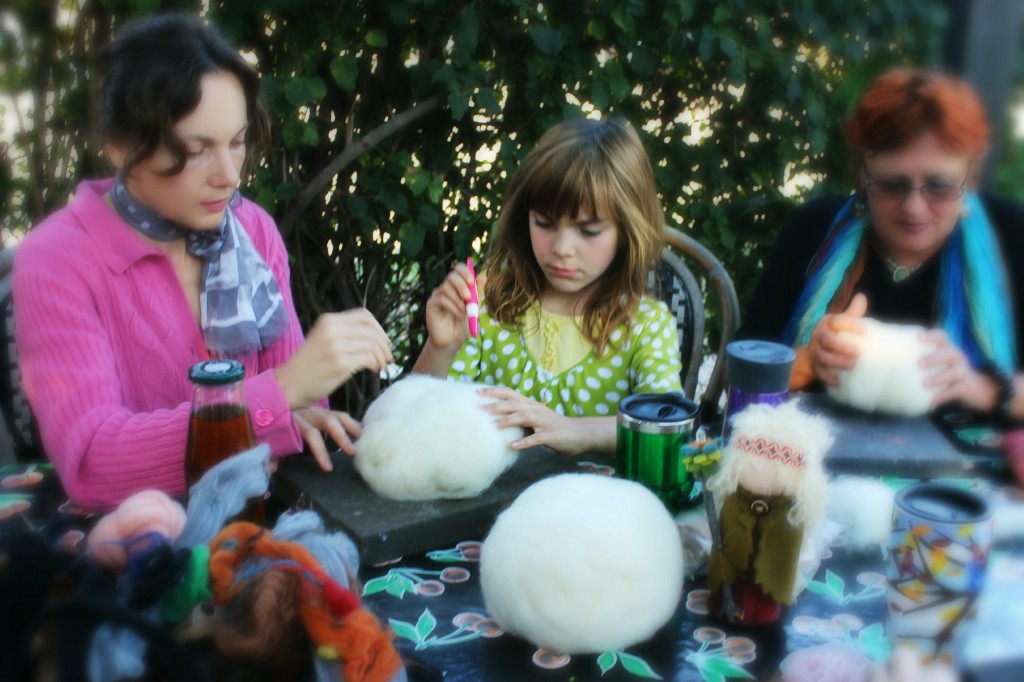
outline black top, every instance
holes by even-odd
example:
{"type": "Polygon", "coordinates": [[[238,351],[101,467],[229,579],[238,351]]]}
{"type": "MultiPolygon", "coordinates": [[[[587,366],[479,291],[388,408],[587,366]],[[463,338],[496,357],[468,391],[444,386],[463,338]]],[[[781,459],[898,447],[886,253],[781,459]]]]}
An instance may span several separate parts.
{"type": "MultiPolygon", "coordinates": [[[[804,287],[807,267],[821,244],[834,218],[847,199],[833,196],[814,200],[797,209],[785,224],[772,250],[736,338],[779,340],[804,287]]],[[[918,324],[928,327],[936,326],[940,269],[940,259],[935,256],[902,282],[894,282],[886,265],[874,250],[869,249],[863,274],[855,289],[868,298],[868,316],[884,321],[918,324]]],[[[1017,331],[1017,361],[1019,370],[1024,360],[1024,336],[1020,327],[1024,321],[1024,206],[1005,199],[982,195],[981,200],[985,207],[1003,253],[1013,301],[1011,305],[1017,331]]]]}

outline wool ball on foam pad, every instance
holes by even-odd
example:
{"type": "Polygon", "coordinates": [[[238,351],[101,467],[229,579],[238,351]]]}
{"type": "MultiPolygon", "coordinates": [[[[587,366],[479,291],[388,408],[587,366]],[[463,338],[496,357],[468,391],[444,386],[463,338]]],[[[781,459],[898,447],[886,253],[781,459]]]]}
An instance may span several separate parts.
{"type": "Polygon", "coordinates": [[[355,444],[354,466],[371,488],[381,496],[402,500],[419,500],[474,497],[488,488],[498,476],[513,464],[518,454],[508,445],[524,434],[520,428],[498,429],[494,416],[480,408],[494,400],[476,394],[482,385],[447,381],[431,376],[413,375],[396,383],[383,392],[369,407],[364,417],[362,434],[355,444]]]}
{"type": "Polygon", "coordinates": [[[674,615],[682,592],[684,573],[683,557],[679,533],[673,518],[655,495],[638,483],[594,474],[563,474],[539,481],[525,490],[497,519],[482,546],[480,571],[483,594],[488,613],[508,631],[541,646],[565,653],[593,653],[621,649],[648,639],[674,615]]]}
{"type": "Polygon", "coordinates": [[[864,318],[865,334],[841,331],[840,336],[856,346],[859,352],[855,365],[851,370],[838,372],[841,384],[836,387],[828,387],[829,394],[840,403],[869,412],[877,411],[900,416],[914,416],[926,414],[931,407],[936,389],[924,386],[925,379],[932,370],[919,367],[918,361],[933,350],[934,346],[920,340],[920,334],[925,330],[920,326],[890,324],[864,318]]]}

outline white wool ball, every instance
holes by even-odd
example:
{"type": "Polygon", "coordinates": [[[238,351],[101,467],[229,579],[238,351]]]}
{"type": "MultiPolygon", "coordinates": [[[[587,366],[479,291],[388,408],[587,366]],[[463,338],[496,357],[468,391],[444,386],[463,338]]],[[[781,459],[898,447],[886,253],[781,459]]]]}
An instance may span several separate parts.
{"type": "Polygon", "coordinates": [[[480,570],[483,595],[488,613],[508,631],[541,646],[565,653],[595,653],[622,649],[649,638],[674,615],[682,592],[684,568],[681,542],[673,518],[654,494],[638,483],[594,474],[564,474],[542,480],[528,487],[497,519],[482,546],[480,570]]]}
{"type": "Polygon", "coordinates": [[[524,435],[520,428],[498,429],[493,416],[480,407],[495,400],[476,394],[481,385],[446,381],[432,376],[414,375],[401,380],[384,391],[369,407],[364,418],[362,434],[355,444],[355,468],[375,492],[384,497],[403,500],[419,500],[474,497],[488,488],[496,478],[513,464],[518,454],[508,444],[524,435]]]}
{"type": "Polygon", "coordinates": [[[995,505],[993,511],[993,540],[997,543],[1016,541],[1024,538],[1024,503],[1012,501],[1008,501],[995,505]]]}
{"type": "Polygon", "coordinates": [[[932,351],[934,347],[922,341],[920,335],[924,330],[921,326],[889,324],[870,319],[862,319],[865,329],[864,334],[848,331],[839,332],[840,337],[856,346],[860,352],[852,370],[839,372],[840,386],[828,388],[829,394],[840,403],[869,412],[877,411],[902,416],[918,416],[929,412],[937,389],[923,385],[930,371],[919,367],[919,360],[932,351]]]}
{"type": "Polygon", "coordinates": [[[896,491],[879,480],[863,477],[845,476],[836,479],[829,484],[827,508],[829,519],[838,523],[843,527],[842,534],[849,546],[859,549],[888,542],[892,526],[892,517],[896,491]]]}

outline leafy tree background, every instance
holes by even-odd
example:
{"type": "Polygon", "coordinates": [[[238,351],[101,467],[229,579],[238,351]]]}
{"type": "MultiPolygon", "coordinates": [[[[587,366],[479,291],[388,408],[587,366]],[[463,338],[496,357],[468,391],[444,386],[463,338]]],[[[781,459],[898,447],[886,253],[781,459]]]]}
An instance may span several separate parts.
{"type": "MultiPolygon", "coordinates": [[[[518,0],[135,0],[16,0],[0,14],[0,93],[5,94],[0,141],[0,226],[6,241],[67,201],[78,180],[107,172],[89,114],[96,95],[95,54],[127,19],[168,10],[203,11],[258,66],[274,124],[274,143],[244,189],[276,217],[292,258],[293,287],[302,322],[308,326],[319,313],[365,305],[395,338],[399,362],[408,368],[425,339],[421,304],[454,260],[478,251],[497,218],[506,177],[545,129],[568,116],[611,114],[625,116],[641,131],[654,167],[668,222],[701,240],[726,264],[744,301],[750,296],[767,249],[789,211],[810,193],[850,191],[841,121],[869,78],[889,65],[938,63],[946,17],[943,0],[796,0],[785,4],[770,0],[592,0],[545,2],[518,0]]],[[[363,373],[334,399],[357,414],[380,387],[380,378],[363,373]]]]}

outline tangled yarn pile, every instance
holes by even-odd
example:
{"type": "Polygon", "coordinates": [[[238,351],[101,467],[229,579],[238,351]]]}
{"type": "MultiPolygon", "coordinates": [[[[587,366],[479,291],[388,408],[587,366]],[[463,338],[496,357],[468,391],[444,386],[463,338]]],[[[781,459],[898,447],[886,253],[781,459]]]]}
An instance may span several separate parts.
{"type": "Polygon", "coordinates": [[[320,518],[310,511],[283,514],[272,530],[232,519],[242,512],[249,498],[266,493],[269,482],[269,447],[260,446],[217,465],[191,489],[188,511],[160,491],[144,491],[131,497],[97,523],[89,537],[85,557],[58,550],[49,532],[0,533],[0,622],[4,623],[0,632],[0,679],[29,679],[40,673],[28,654],[47,622],[56,623],[46,658],[55,662],[58,679],[89,679],[98,682],[147,678],[155,665],[166,679],[196,682],[219,670],[236,679],[315,679],[319,682],[401,682],[407,675],[389,634],[349,587],[359,567],[358,552],[346,534],[325,532],[320,518]]]}
{"type": "Polygon", "coordinates": [[[350,681],[387,682],[401,669],[401,663],[389,636],[373,615],[360,606],[359,598],[350,590],[334,581],[320,566],[310,552],[297,543],[275,540],[270,532],[251,523],[237,522],[226,527],[211,543],[210,582],[215,604],[226,606],[244,595],[254,578],[261,574],[279,572],[280,577],[295,575],[298,580],[290,580],[291,588],[279,587],[271,591],[271,596],[260,595],[255,599],[257,612],[266,611],[258,602],[277,603],[277,593],[290,591],[297,596],[298,613],[308,635],[316,647],[317,665],[329,668],[332,661],[341,666],[342,679],[350,681]]]}

